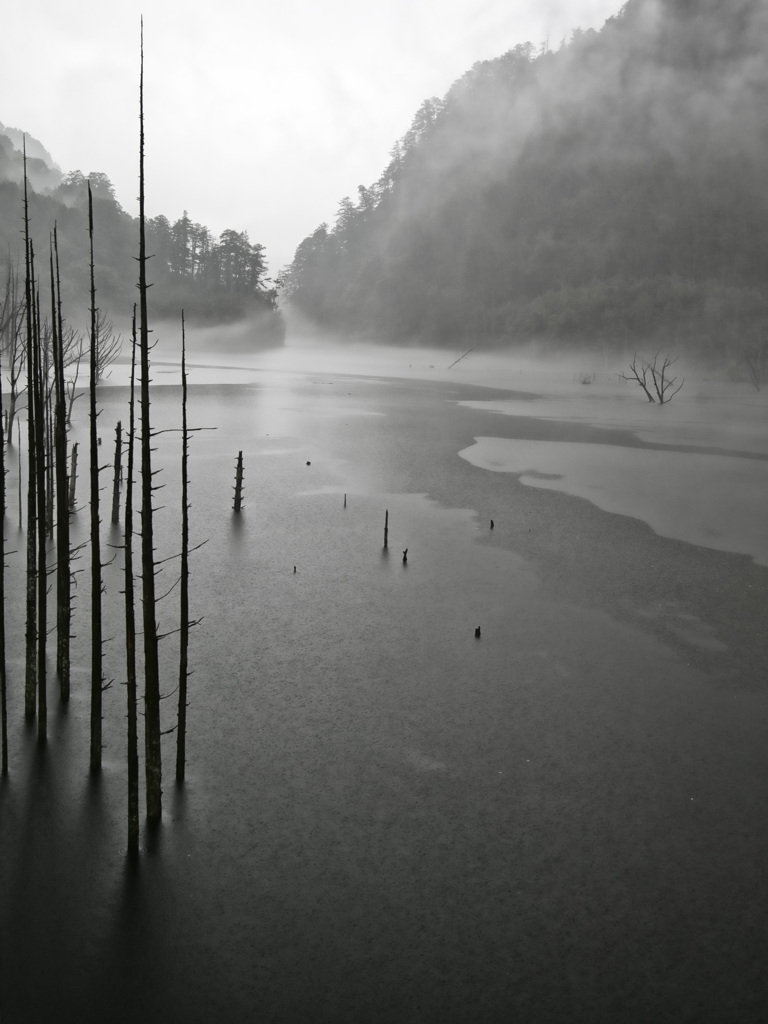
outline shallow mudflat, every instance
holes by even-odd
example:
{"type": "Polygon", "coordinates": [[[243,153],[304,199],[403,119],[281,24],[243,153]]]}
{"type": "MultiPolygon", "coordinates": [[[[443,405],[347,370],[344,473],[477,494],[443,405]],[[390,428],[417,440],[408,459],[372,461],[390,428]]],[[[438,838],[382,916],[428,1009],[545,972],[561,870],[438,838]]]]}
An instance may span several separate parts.
{"type": "MultiPolygon", "coordinates": [[[[69,709],[53,708],[49,743],[42,758],[21,719],[23,625],[21,601],[9,608],[12,765],[2,789],[2,1024],[20,1021],[510,1021],[756,1020],[768,996],[768,894],[766,884],[768,765],[768,570],[760,563],[759,530],[746,548],[733,542],[745,533],[722,504],[709,545],[663,497],[698,459],[716,460],[702,480],[737,460],[755,468],[728,483],[733,510],[765,499],[759,406],[746,392],[722,438],[723,412],[705,423],[682,404],[653,421],[635,394],[564,380],[492,375],[505,390],[479,390],[470,361],[460,375],[414,354],[407,369],[330,362],[304,374],[285,361],[211,373],[200,358],[193,369],[189,419],[203,430],[192,439],[192,533],[208,542],[193,556],[192,615],[204,617],[192,638],[187,782],[181,791],[173,784],[174,736],[165,737],[165,816],[156,835],[145,834],[138,870],[125,863],[124,673],[120,623],[121,555],[104,571],[113,643],[106,648],[105,765],[96,781],[87,776],[88,640],[86,582],[79,584],[75,677],[69,709]],[[247,507],[238,519],[230,512],[234,458],[244,450],[247,507]],[[666,486],[627,495],[645,460],[665,456],[651,475],[666,486]],[[389,509],[389,549],[383,549],[384,510],[389,509]]],[[[157,437],[156,465],[165,465],[157,557],[177,551],[178,434],[157,437]]],[[[177,426],[175,369],[158,365],[154,414],[160,426],[177,426]]],[[[6,525],[10,585],[21,595],[23,540],[11,515],[6,525]]],[[[102,393],[102,435],[127,416],[120,380],[102,393]]],[[[175,718],[175,639],[164,641],[165,724],[175,718]]],[[[161,629],[175,628],[175,592],[160,605],[161,629]]],[[[104,539],[121,543],[104,511],[104,539]]],[[[75,517],[76,532],[88,529],[86,509],[75,517]]]]}

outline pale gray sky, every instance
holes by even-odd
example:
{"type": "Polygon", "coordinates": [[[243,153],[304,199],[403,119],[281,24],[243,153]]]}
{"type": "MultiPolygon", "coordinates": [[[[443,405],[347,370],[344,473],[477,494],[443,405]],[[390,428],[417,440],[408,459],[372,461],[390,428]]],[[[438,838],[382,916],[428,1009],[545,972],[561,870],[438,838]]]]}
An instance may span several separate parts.
{"type": "Polygon", "coordinates": [[[147,213],[176,219],[184,211],[217,234],[225,228],[247,229],[252,240],[265,244],[272,273],[291,260],[297,244],[323,220],[333,221],[339,200],[375,180],[386,164],[393,142],[403,135],[423,98],[443,94],[476,61],[496,57],[520,42],[548,43],[555,49],[574,27],[599,28],[624,0],[392,0],[376,6],[356,0],[281,0],[263,5],[241,0],[123,0],[115,5],[98,0],[5,0],[0,39],[0,122],[38,137],[63,170],[103,171],[112,179],[123,207],[136,213],[140,16],[144,12],[147,213]]]}

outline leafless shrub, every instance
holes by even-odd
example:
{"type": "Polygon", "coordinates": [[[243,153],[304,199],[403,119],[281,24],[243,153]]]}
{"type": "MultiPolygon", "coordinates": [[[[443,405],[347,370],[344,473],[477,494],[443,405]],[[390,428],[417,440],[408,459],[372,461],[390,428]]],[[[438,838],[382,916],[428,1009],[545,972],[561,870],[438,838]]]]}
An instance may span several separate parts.
{"type": "Polygon", "coordinates": [[[650,403],[664,404],[670,401],[681,389],[684,383],[684,378],[678,383],[678,377],[669,377],[668,372],[678,359],[658,352],[649,360],[640,359],[635,353],[629,367],[629,373],[621,373],[621,378],[627,381],[633,381],[641,387],[650,403]]]}

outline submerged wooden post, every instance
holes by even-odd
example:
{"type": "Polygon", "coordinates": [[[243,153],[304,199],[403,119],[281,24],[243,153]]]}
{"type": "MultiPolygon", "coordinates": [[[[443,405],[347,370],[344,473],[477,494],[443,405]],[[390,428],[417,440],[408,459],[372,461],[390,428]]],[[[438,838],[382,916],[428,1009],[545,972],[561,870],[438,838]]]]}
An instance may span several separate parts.
{"type": "Polygon", "coordinates": [[[236,466],[235,489],[233,511],[238,513],[241,511],[242,503],[243,473],[243,453],[239,450],[236,466]]]}
{"type": "Polygon", "coordinates": [[[386,510],[385,513],[384,539],[384,548],[387,549],[388,547],[388,510],[386,510]]]}
{"type": "Polygon", "coordinates": [[[71,466],[69,480],[69,488],[68,499],[69,509],[72,510],[75,508],[75,499],[77,475],[78,442],[74,442],[72,446],[71,457],[71,466]]]}
{"type": "Polygon", "coordinates": [[[121,474],[121,450],[122,436],[121,423],[119,420],[116,426],[113,490],[111,521],[113,525],[119,524],[119,494],[121,474]]]}

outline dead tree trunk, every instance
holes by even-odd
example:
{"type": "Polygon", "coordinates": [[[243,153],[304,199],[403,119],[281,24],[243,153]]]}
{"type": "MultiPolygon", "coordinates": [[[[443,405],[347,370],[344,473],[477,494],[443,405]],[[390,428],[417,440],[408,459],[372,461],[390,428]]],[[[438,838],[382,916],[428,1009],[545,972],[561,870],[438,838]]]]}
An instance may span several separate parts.
{"type": "Polygon", "coordinates": [[[180,583],[180,644],[176,771],[176,783],[183,783],[185,776],[185,759],[189,626],[189,604],[188,595],[189,573],[188,565],[189,553],[188,457],[187,392],[187,381],[185,355],[185,335],[184,316],[182,311],[182,358],[181,367],[182,389],[182,496],[181,504],[182,518],[181,574],[180,583]]]}
{"type": "Polygon", "coordinates": [[[139,781],[137,717],[136,638],[133,566],[133,479],[135,424],[135,368],[137,339],[136,334],[136,312],[134,307],[132,331],[132,349],[125,512],[125,591],[126,655],[127,681],[127,749],[128,790],[128,855],[136,858],[139,848],[139,781]]]}
{"type": "Polygon", "coordinates": [[[37,627],[36,614],[37,565],[36,530],[36,482],[34,404],[32,400],[32,370],[35,339],[33,289],[33,253],[29,233],[28,190],[26,172],[26,155],[24,147],[24,209],[25,243],[26,358],[27,374],[27,432],[28,454],[26,565],[26,619],[25,642],[25,715],[28,720],[35,718],[37,697],[36,658],[37,627]]]}
{"type": "Polygon", "coordinates": [[[76,496],[77,468],[78,450],[78,442],[74,442],[72,446],[71,457],[71,465],[69,478],[68,497],[68,506],[70,511],[75,510],[76,496]]]}
{"type": "MultiPolygon", "coordinates": [[[[43,374],[42,383],[44,391],[43,404],[45,415],[45,487],[46,495],[45,514],[46,534],[52,541],[54,532],[54,474],[55,470],[52,399],[51,393],[47,386],[47,375],[43,374]]],[[[56,329],[54,328],[52,334],[51,342],[52,346],[56,346],[56,329]]]]}
{"type": "Polygon", "coordinates": [[[91,586],[91,687],[90,742],[90,772],[100,772],[102,761],[102,702],[103,684],[102,661],[102,614],[101,593],[102,589],[99,506],[99,478],[96,395],[96,357],[98,341],[93,244],[93,208],[91,187],[88,182],[89,239],[90,247],[90,379],[89,384],[90,496],[91,586]]]}
{"type": "MultiPolygon", "coordinates": [[[[0,440],[0,705],[1,755],[1,770],[3,777],[8,774],[7,698],[6,651],[5,617],[5,540],[6,491],[5,480],[6,473],[5,458],[6,435],[4,431],[0,440]]],[[[0,405],[2,405],[2,370],[0,366],[0,405]]]]}
{"type": "Polygon", "coordinates": [[[139,291],[140,323],[141,399],[141,481],[142,491],[141,514],[143,619],[144,633],[145,692],[146,787],[147,815],[150,821],[157,822],[162,818],[162,769],[158,637],[156,618],[155,571],[153,529],[150,397],[149,392],[149,333],[147,303],[148,286],[146,276],[147,262],[145,228],[143,74],[143,25],[142,21],[140,89],[139,206],[139,291]]]}
{"type": "Polygon", "coordinates": [[[36,320],[38,328],[33,346],[33,363],[29,399],[34,407],[36,457],[35,462],[37,507],[37,635],[38,743],[45,744],[47,737],[47,684],[46,661],[47,635],[47,602],[46,549],[47,533],[45,409],[45,387],[43,377],[39,300],[38,295],[36,320]]]}
{"type": "Polygon", "coordinates": [[[116,526],[119,522],[119,494],[121,474],[122,450],[122,434],[121,423],[119,420],[116,426],[113,486],[111,524],[116,526]]]}
{"type": "Polygon", "coordinates": [[[242,504],[243,480],[243,452],[239,451],[236,463],[236,468],[233,511],[237,513],[241,512],[242,504]]]}
{"type": "Polygon", "coordinates": [[[385,510],[384,540],[384,544],[383,545],[384,549],[388,549],[388,510],[385,510]]]}
{"type": "Polygon", "coordinates": [[[54,438],[56,477],[56,534],[57,556],[57,672],[59,677],[61,702],[67,703],[70,695],[71,658],[70,651],[71,611],[70,542],[67,458],[66,399],[63,365],[63,319],[62,315],[57,233],[54,227],[54,239],[56,294],[57,343],[54,347],[55,399],[54,438]]]}
{"type": "MultiPolygon", "coordinates": [[[[21,425],[19,420],[17,420],[17,438],[18,476],[18,528],[20,533],[22,529],[23,512],[22,501],[22,468],[21,445],[21,425]]],[[[9,441],[10,443],[10,434],[9,441]]]]}

